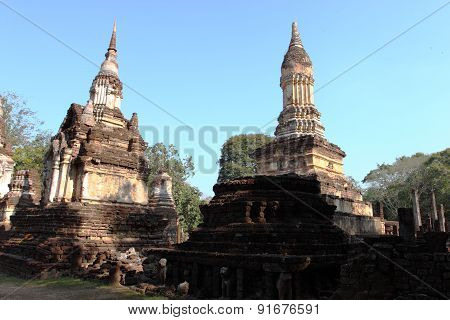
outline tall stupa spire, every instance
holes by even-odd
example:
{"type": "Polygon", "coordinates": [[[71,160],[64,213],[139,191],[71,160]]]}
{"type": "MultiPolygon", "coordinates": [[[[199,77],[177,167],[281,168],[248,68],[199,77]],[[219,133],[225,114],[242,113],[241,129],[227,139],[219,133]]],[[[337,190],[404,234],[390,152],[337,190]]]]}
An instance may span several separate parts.
{"type": "Polygon", "coordinates": [[[113,31],[111,37],[109,46],[108,51],[111,50],[113,50],[117,52],[116,45],[116,19],[114,20],[113,31]]]}
{"type": "Polygon", "coordinates": [[[113,28],[108,48],[103,62],[97,75],[93,81],[90,91],[90,99],[93,105],[94,114],[97,121],[105,123],[109,125],[116,125],[123,126],[123,121],[119,121],[119,123],[107,116],[109,112],[108,110],[120,109],[122,97],[122,84],[119,78],[119,68],[117,60],[117,50],[116,33],[117,29],[116,24],[116,20],[114,20],[113,28]]]}
{"type": "Polygon", "coordinates": [[[293,21],[291,40],[283,61],[281,69],[281,73],[280,86],[283,92],[283,109],[278,119],[279,123],[274,134],[277,138],[286,137],[293,137],[309,135],[316,136],[324,136],[324,128],[320,120],[320,113],[315,106],[314,101],[314,80],[312,63],[309,56],[303,46],[298,29],[297,23],[293,21]]]}
{"type": "Polygon", "coordinates": [[[293,22],[292,25],[292,32],[290,46],[295,46],[304,48],[303,47],[303,46],[298,29],[298,27],[297,22],[293,22]]]}
{"type": "Polygon", "coordinates": [[[114,22],[113,29],[108,49],[106,54],[105,55],[106,58],[102,64],[101,67],[100,71],[101,73],[110,74],[114,75],[118,77],[118,67],[117,58],[116,37],[116,19],[114,22]]]}

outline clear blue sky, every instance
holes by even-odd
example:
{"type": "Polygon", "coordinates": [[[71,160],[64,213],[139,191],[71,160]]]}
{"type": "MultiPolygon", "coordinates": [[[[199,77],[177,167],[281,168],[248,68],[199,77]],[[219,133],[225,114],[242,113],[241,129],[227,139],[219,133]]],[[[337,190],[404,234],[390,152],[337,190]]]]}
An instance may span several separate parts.
{"type": "MultiPolygon", "coordinates": [[[[236,126],[241,129],[251,126],[260,127],[278,116],[282,106],[279,84],[280,66],[290,39],[291,22],[297,20],[304,45],[314,63],[316,88],[324,84],[441,6],[444,1],[218,1],[40,1],[0,0],[0,37],[2,45],[0,52],[0,92],[13,90],[23,97],[45,122],[47,128],[56,132],[71,102],[86,103],[91,83],[98,69],[4,6],[2,2],[7,4],[84,56],[98,64],[102,62],[108,43],[114,18],[117,17],[120,76],[122,81],[176,117],[171,117],[128,88],[124,89],[123,112],[129,118],[132,112],[138,112],[141,125],[156,127],[159,136],[155,138],[148,133],[144,136],[151,145],[159,140],[178,144],[183,154],[193,153],[195,164],[201,169],[191,181],[206,195],[212,195],[212,187],[217,177],[217,157],[226,135],[221,127],[236,126]],[[191,140],[186,132],[175,142],[175,131],[182,125],[177,119],[193,128],[194,136],[191,140]]],[[[321,112],[327,138],[346,151],[345,172],[359,180],[378,163],[391,162],[398,156],[412,154],[419,151],[430,153],[449,147],[450,127],[450,5],[444,8],[324,88],[316,94],[316,105],[321,112]]]]}

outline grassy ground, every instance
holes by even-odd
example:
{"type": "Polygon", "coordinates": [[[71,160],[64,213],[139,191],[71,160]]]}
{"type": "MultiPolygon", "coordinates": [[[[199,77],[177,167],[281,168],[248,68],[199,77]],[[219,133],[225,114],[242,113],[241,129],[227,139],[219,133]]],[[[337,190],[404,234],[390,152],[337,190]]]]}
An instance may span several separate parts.
{"type": "Polygon", "coordinates": [[[112,300],[121,299],[119,300],[132,299],[160,299],[163,297],[149,297],[139,294],[132,290],[125,287],[118,288],[105,285],[99,282],[91,281],[68,277],[62,277],[57,279],[39,280],[26,280],[5,275],[0,273],[0,300],[9,299],[23,300],[21,299],[38,300],[66,299],[73,300],[94,300],[99,299],[112,300]]]}

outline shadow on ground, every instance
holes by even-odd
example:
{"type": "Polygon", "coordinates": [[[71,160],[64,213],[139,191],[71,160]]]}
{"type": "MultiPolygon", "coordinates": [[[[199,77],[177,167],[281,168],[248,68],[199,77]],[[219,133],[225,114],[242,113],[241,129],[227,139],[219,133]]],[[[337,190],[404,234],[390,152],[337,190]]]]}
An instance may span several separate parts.
{"type": "Polygon", "coordinates": [[[96,281],[89,281],[76,278],[64,277],[56,279],[40,280],[26,280],[5,275],[0,273],[0,299],[3,300],[132,300],[155,299],[165,299],[162,297],[151,297],[139,294],[129,288],[123,287],[112,287],[96,281]]]}

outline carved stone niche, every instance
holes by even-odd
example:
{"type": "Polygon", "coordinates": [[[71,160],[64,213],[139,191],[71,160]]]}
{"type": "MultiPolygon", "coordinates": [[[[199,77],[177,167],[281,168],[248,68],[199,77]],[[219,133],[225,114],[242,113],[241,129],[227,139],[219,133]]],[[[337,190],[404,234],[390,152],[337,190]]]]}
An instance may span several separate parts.
{"type": "Polygon", "coordinates": [[[266,201],[263,201],[259,202],[259,204],[257,218],[257,222],[262,223],[266,223],[265,215],[265,211],[267,206],[267,202],[266,201]]]}
{"type": "Polygon", "coordinates": [[[277,218],[279,214],[279,212],[280,206],[279,201],[269,201],[267,207],[265,214],[265,218],[270,221],[277,218]]]}

